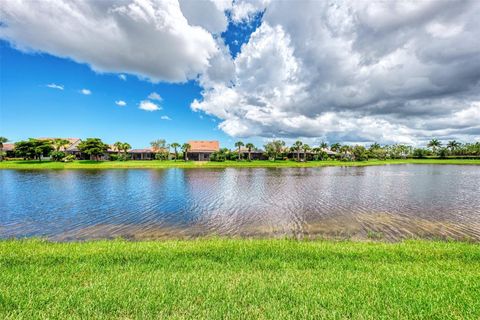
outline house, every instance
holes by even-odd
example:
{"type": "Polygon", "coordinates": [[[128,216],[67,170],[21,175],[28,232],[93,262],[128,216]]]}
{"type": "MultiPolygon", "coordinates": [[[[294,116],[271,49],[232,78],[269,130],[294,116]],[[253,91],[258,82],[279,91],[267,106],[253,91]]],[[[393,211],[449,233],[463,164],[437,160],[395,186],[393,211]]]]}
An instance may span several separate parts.
{"type": "MultiPolygon", "coordinates": [[[[268,158],[265,154],[264,150],[258,149],[252,149],[250,153],[250,159],[253,160],[267,160],[268,158]]],[[[240,152],[242,159],[248,159],[249,153],[248,148],[242,147],[240,148],[240,152]]]]}
{"type": "Polygon", "coordinates": [[[155,152],[151,149],[153,148],[146,148],[144,149],[132,149],[128,151],[129,154],[131,158],[131,160],[151,160],[155,159],[155,152]]]}
{"type": "Polygon", "coordinates": [[[189,141],[188,143],[192,147],[187,151],[187,156],[189,160],[200,161],[208,161],[212,153],[218,152],[220,148],[218,141],[189,141]]]}
{"type": "Polygon", "coordinates": [[[3,146],[3,150],[5,153],[5,157],[10,158],[14,158],[15,156],[14,144],[8,143],[4,143],[3,146]]]}

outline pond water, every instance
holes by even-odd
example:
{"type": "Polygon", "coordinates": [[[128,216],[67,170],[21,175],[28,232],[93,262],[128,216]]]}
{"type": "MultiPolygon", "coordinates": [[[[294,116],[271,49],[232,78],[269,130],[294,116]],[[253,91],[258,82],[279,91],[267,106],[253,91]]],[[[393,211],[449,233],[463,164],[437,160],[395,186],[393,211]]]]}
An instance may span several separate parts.
{"type": "Polygon", "coordinates": [[[480,241],[480,166],[428,165],[386,165],[387,166],[259,169],[189,169],[139,170],[48,170],[28,171],[0,170],[0,238],[23,237],[44,237],[60,241],[123,237],[130,239],[186,238],[215,235],[233,237],[274,237],[364,239],[398,240],[408,238],[450,238],[480,241]]]}

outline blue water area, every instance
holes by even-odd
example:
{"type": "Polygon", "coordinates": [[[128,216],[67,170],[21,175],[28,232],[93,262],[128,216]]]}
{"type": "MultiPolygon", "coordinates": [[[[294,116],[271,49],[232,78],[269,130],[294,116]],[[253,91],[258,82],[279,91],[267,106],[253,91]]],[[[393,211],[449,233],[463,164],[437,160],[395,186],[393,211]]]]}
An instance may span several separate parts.
{"type": "Polygon", "coordinates": [[[276,237],[280,236],[313,237],[367,238],[372,235],[394,240],[414,237],[427,238],[436,237],[480,240],[480,167],[447,165],[390,165],[386,166],[263,169],[259,168],[132,170],[0,170],[0,238],[23,237],[44,237],[60,240],[125,237],[135,239],[173,237],[193,237],[210,235],[276,237]]]}

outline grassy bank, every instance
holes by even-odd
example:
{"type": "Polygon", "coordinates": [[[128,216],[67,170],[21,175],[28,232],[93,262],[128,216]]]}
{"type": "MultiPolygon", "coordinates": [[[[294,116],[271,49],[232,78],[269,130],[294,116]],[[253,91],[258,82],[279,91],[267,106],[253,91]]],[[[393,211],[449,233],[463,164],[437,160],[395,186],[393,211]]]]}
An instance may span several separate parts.
{"type": "Polygon", "coordinates": [[[324,319],[480,319],[480,245],[456,242],[437,242],[371,243],[277,240],[204,240],[190,241],[140,242],[109,241],[77,243],[51,243],[32,240],[24,241],[0,241],[0,319],[81,319],[99,318],[139,319],[152,318],[195,319],[324,319]]]}
{"type": "Polygon", "coordinates": [[[122,169],[129,168],[133,169],[152,168],[218,168],[236,167],[257,168],[270,167],[274,168],[291,167],[311,167],[334,166],[365,166],[395,164],[437,164],[480,165],[480,160],[462,159],[407,159],[405,160],[387,160],[383,161],[375,160],[360,162],[326,161],[313,161],[307,162],[285,161],[250,161],[203,162],[187,161],[159,161],[155,160],[149,161],[76,161],[68,163],[45,161],[41,162],[37,161],[6,161],[0,162],[0,169],[122,169]]]}

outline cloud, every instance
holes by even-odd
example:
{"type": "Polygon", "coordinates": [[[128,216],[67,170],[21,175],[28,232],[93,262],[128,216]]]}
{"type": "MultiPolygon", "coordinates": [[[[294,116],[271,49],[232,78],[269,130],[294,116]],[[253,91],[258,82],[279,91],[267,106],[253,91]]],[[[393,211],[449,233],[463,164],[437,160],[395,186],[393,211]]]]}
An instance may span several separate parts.
{"type": "Polygon", "coordinates": [[[61,90],[64,90],[64,85],[60,85],[53,83],[45,85],[50,88],[61,90]]]}
{"type": "Polygon", "coordinates": [[[225,1],[214,1],[206,0],[202,1],[196,0],[180,0],[179,2],[181,10],[183,14],[191,25],[199,26],[212,33],[218,34],[226,30],[228,23],[228,21],[224,11],[231,8],[231,2],[225,1]]]}
{"type": "Polygon", "coordinates": [[[148,99],[153,100],[161,101],[163,100],[161,96],[157,93],[155,92],[153,92],[148,95],[148,99]]]}
{"type": "MultiPolygon", "coordinates": [[[[1,24],[0,38],[10,42],[14,47],[25,52],[46,52],[59,57],[67,57],[81,63],[87,63],[97,72],[117,72],[134,74],[155,82],[160,81],[182,82],[195,78],[208,67],[209,59],[218,50],[213,36],[202,27],[190,24],[182,13],[179,3],[175,0],[156,1],[152,0],[114,1],[84,1],[74,2],[66,0],[48,0],[44,1],[4,1],[0,7],[1,24]]],[[[209,15],[215,10],[215,6],[209,9],[209,15]]]]}
{"type": "Polygon", "coordinates": [[[80,92],[81,94],[86,95],[91,95],[92,91],[91,93],[91,90],[87,89],[81,89],[80,92]]]}
{"type": "Polygon", "coordinates": [[[118,76],[121,80],[126,81],[127,80],[127,76],[124,74],[119,74],[118,76]]]}
{"type": "Polygon", "coordinates": [[[121,107],[126,106],[127,104],[126,102],[122,100],[117,100],[119,101],[115,101],[115,104],[121,107]]]}
{"type": "Polygon", "coordinates": [[[168,116],[164,115],[160,117],[162,120],[173,120],[168,116]]]}
{"type": "Polygon", "coordinates": [[[478,131],[478,114],[473,111],[479,108],[480,96],[480,49],[477,38],[480,27],[480,1],[451,2],[447,1],[357,2],[341,1],[332,5],[321,1],[303,1],[293,5],[288,1],[239,2],[237,9],[239,19],[247,19],[256,10],[266,9],[261,26],[254,32],[234,60],[220,49],[211,60],[212,68],[201,75],[199,81],[203,87],[202,98],[192,101],[191,108],[195,111],[201,111],[220,119],[219,128],[231,136],[240,137],[256,136],[293,138],[297,137],[318,138],[334,141],[378,141],[384,143],[422,141],[434,136],[473,139],[478,131]],[[228,62],[213,64],[215,60],[228,62]],[[214,78],[213,73],[223,74],[214,78]]]}
{"type": "Polygon", "coordinates": [[[139,105],[139,109],[146,111],[150,111],[149,112],[161,110],[162,108],[156,104],[152,102],[147,100],[142,100],[139,105]]]}

